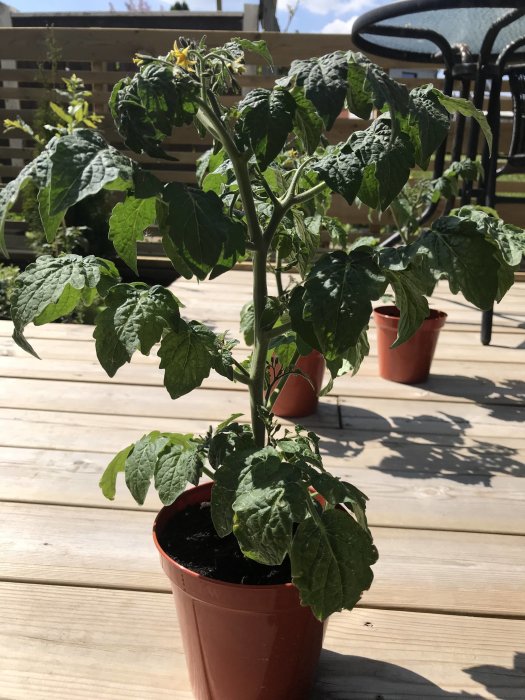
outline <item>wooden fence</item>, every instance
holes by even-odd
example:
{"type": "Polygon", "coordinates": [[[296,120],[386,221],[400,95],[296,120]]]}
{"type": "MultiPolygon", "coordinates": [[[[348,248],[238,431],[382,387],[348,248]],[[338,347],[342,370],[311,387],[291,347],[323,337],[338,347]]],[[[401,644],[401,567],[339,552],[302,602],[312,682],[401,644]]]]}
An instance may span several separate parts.
{"type": "MultiPolygon", "coordinates": [[[[130,59],[137,51],[155,55],[167,53],[177,34],[172,30],[144,29],[66,28],[0,28],[0,119],[20,117],[31,124],[38,105],[49,98],[49,84],[46,90],[42,83],[42,75],[46,75],[46,46],[52,32],[53,41],[61,53],[55,76],[56,80],[76,72],[93,92],[93,100],[98,112],[104,116],[102,129],[111,144],[124,147],[108,113],[107,103],[113,84],[122,76],[132,73],[134,69],[130,59]]],[[[243,32],[243,36],[250,39],[264,38],[268,43],[276,67],[272,73],[257,69],[263,62],[255,57],[253,61],[254,69],[249,68],[240,81],[245,91],[258,86],[270,86],[276,77],[288,67],[293,59],[300,59],[333,51],[353,49],[350,38],[344,35],[263,33],[243,32]]],[[[174,164],[139,155],[138,160],[162,179],[191,183],[195,181],[195,160],[210,144],[209,139],[199,139],[191,126],[177,129],[168,140],[167,150],[178,159],[174,164]]],[[[16,135],[0,138],[0,183],[5,183],[17,175],[22,165],[31,159],[33,151],[31,142],[16,135]]],[[[379,63],[386,69],[396,69],[397,79],[411,87],[432,81],[438,88],[443,85],[439,76],[440,65],[412,64],[403,67],[393,60],[379,59],[379,63]],[[419,69],[434,71],[435,78],[415,78],[419,69]]],[[[334,197],[333,213],[350,223],[363,225],[369,221],[367,208],[349,207],[340,197],[334,197]]],[[[328,136],[330,141],[335,142],[345,139],[354,131],[366,127],[366,122],[340,115],[328,136]]],[[[517,223],[524,223],[521,206],[502,205],[502,217],[517,223]]],[[[508,152],[513,122],[509,119],[502,122],[500,147],[503,153],[508,152]]],[[[206,33],[209,46],[219,45],[230,39],[231,32],[211,31],[206,33]]],[[[500,188],[507,192],[520,191],[522,182],[503,182],[500,188]]],[[[202,32],[184,31],[186,37],[200,39],[202,32]]],[[[505,110],[511,110],[509,101],[501,106],[505,110]]],[[[47,69],[47,82],[51,78],[47,69]]]]}

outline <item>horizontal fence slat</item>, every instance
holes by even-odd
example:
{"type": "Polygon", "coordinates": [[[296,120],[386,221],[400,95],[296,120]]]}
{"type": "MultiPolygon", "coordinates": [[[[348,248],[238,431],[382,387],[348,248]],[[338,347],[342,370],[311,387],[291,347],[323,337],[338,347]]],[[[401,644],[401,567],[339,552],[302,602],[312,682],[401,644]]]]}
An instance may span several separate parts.
{"type": "MultiPolygon", "coordinates": [[[[168,52],[178,31],[171,30],[146,29],[53,28],[54,39],[61,52],[59,69],[52,73],[38,68],[37,62],[45,60],[48,32],[39,28],[0,28],[0,58],[21,63],[20,67],[0,70],[0,120],[19,117],[32,124],[35,111],[31,106],[52,99],[61,100],[51,92],[52,81],[61,86],[61,79],[75,72],[93,90],[92,100],[104,117],[101,128],[109,142],[153,172],[162,180],[195,184],[195,163],[200,154],[212,143],[210,138],[199,139],[192,127],[177,128],[165,142],[166,151],[179,160],[171,162],[154,159],[146,155],[132,154],[124,145],[107,112],[107,103],[113,85],[119,78],[134,72],[129,60],[137,50],[157,55],[168,52]],[[17,100],[21,102],[20,108],[6,108],[6,100],[17,100]],[[64,63],[73,64],[70,71],[63,68],[64,63]],[[46,88],[42,86],[43,79],[49,84],[46,88]],[[22,84],[18,87],[13,86],[13,82],[22,84]]],[[[311,35],[244,32],[242,36],[253,40],[261,38],[267,41],[276,66],[287,67],[292,60],[342,50],[355,49],[349,37],[344,35],[311,35]]],[[[34,155],[31,140],[15,131],[0,137],[0,181],[4,183],[18,174],[21,161],[26,162],[34,155]],[[8,142],[18,140],[12,148],[8,142]]],[[[443,84],[440,64],[410,63],[403,65],[396,60],[370,57],[387,69],[397,69],[398,80],[410,88],[430,82],[440,88],[443,84]],[[420,67],[436,74],[429,77],[416,77],[420,67]]],[[[369,221],[367,207],[350,206],[341,198],[335,196],[331,212],[348,223],[367,225],[369,221]]],[[[368,127],[369,121],[340,116],[328,134],[329,143],[344,141],[354,132],[368,127]]],[[[276,69],[273,75],[261,75],[255,69],[239,77],[244,90],[258,86],[270,87],[280,72],[276,69]]],[[[514,223],[523,225],[523,205],[503,204],[497,208],[503,217],[514,223]]],[[[500,153],[507,153],[512,133],[512,119],[501,121],[500,153]]],[[[525,190],[525,183],[514,180],[498,182],[499,193],[522,194],[525,190]]],[[[208,46],[220,45],[231,37],[231,31],[206,31],[208,46]]],[[[197,39],[201,37],[202,31],[184,31],[185,37],[197,39]]],[[[511,108],[510,100],[503,96],[503,109],[511,108]]],[[[237,99],[229,96],[222,99],[229,106],[237,99]]],[[[451,147],[454,129],[453,124],[447,145],[451,147]]],[[[381,224],[390,223],[388,215],[381,217],[381,224]]],[[[258,57],[247,59],[254,64],[262,63],[258,57]]]]}
{"type": "MultiPolygon", "coordinates": [[[[168,53],[178,32],[173,30],[82,28],[55,28],[52,32],[56,42],[61,49],[61,60],[70,61],[125,61],[137,51],[151,54],[168,53]]],[[[206,31],[207,43],[210,47],[218,46],[231,39],[233,33],[252,40],[265,39],[273,56],[275,65],[289,65],[293,59],[309,58],[312,54],[321,55],[338,50],[357,50],[349,36],[340,34],[316,34],[314,43],[310,34],[293,34],[274,32],[254,32],[206,31]]],[[[47,33],[40,28],[1,28],[0,33],[0,59],[12,59],[14,55],[22,57],[26,60],[43,60],[46,54],[46,39],[47,33]]],[[[204,31],[183,30],[184,36],[190,39],[200,40],[204,31]]],[[[398,61],[382,58],[378,60],[384,68],[395,68],[400,66],[398,61]]],[[[419,67],[427,69],[438,69],[442,67],[438,64],[410,64],[410,70],[415,70],[419,67]]],[[[265,62],[255,55],[250,61],[257,65],[265,62]]]]}

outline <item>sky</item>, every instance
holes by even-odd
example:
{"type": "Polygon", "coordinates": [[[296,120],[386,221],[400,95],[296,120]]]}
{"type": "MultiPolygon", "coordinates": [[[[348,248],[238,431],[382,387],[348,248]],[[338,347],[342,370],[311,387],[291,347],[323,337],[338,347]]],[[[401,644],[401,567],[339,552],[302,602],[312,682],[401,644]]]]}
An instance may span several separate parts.
{"type": "MultiPolygon", "coordinates": [[[[288,31],[335,33],[349,33],[354,19],[362,13],[381,5],[386,4],[391,0],[299,0],[299,7],[288,31]]],[[[48,0],[44,3],[40,0],[3,0],[20,12],[43,11],[43,5],[46,12],[97,11],[109,11],[109,0],[48,0]]],[[[191,10],[200,11],[216,9],[216,0],[186,0],[191,10]]],[[[296,0],[278,0],[278,18],[282,30],[286,26],[288,14],[287,5],[294,5],[296,0]]],[[[223,0],[223,11],[241,11],[243,4],[243,0],[223,0]]],[[[168,9],[174,0],[148,0],[153,10],[161,10],[168,9]]],[[[125,10],[124,0],[112,0],[116,10],[125,10]]]]}

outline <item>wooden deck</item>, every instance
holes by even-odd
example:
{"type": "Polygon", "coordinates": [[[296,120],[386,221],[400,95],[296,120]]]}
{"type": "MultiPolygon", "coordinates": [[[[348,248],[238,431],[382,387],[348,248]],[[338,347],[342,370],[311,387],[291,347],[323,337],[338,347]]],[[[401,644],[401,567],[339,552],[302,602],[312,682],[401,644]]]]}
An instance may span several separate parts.
{"type": "MultiPolygon", "coordinates": [[[[334,615],[329,624],[314,700],[376,700],[477,699],[525,700],[525,305],[525,284],[517,285],[498,309],[491,348],[479,345],[479,313],[441,288],[432,302],[450,314],[438,348],[430,382],[413,388],[378,379],[374,351],[357,377],[338,380],[334,392],[307,423],[319,432],[329,468],[350,479],[370,496],[369,516],[380,553],[373,586],[354,612],[334,615]]],[[[115,503],[103,500],[96,482],[111,454],[151,429],[197,432],[247,406],[244,389],[215,375],[189,396],[172,403],[162,387],[155,357],[139,357],[110,381],[96,363],[90,328],[55,324],[33,329],[28,334],[43,358],[41,363],[27,356],[10,341],[11,323],[0,321],[0,700],[191,700],[172,599],[150,538],[150,529],[158,503],[153,493],[142,510],[134,505],[121,482],[115,503]]],[[[177,282],[176,293],[186,305],[185,315],[205,321],[220,318],[217,328],[236,330],[238,309],[249,293],[247,272],[237,271],[210,283],[177,282]]]]}

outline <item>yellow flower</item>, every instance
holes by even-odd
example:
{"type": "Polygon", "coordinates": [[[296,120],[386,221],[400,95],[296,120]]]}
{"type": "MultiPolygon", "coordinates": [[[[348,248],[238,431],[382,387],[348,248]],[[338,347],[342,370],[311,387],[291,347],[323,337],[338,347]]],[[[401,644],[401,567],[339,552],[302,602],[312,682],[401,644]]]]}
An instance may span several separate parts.
{"type": "Polygon", "coordinates": [[[179,50],[176,40],[173,46],[173,50],[169,52],[169,57],[176,60],[176,66],[184,69],[190,71],[194,70],[193,66],[195,65],[196,61],[190,59],[188,54],[190,50],[189,46],[179,50]]]}
{"type": "Polygon", "coordinates": [[[132,59],[135,65],[140,66],[144,63],[144,60],[137,55],[132,59]]]}
{"type": "Polygon", "coordinates": [[[299,154],[297,150],[293,149],[292,149],[288,151],[287,154],[290,158],[297,158],[299,154]]]}
{"type": "Polygon", "coordinates": [[[229,68],[231,69],[234,74],[241,74],[245,73],[246,69],[246,68],[243,62],[243,59],[239,58],[236,58],[230,65],[229,63],[229,68]]]}

